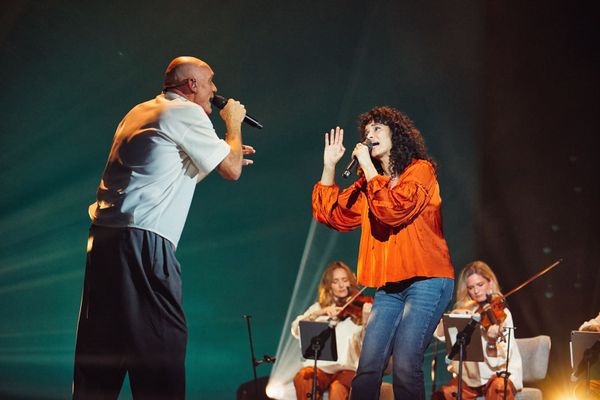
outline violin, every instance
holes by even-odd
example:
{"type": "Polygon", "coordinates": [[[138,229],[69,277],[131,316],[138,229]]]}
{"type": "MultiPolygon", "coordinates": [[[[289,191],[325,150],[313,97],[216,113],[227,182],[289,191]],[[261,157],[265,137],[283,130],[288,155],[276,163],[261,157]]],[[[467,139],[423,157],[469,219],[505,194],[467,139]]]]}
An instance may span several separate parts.
{"type": "Polygon", "coordinates": [[[355,324],[360,325],[363,323],[362,318],[362,313],[363,307],[365,303],[373,303],[374,299],[372,297],[360,294],[367,288],[365,287],[353,295],[348,298],[340,299],[336,302],[336,306],[342,307],[342,310],[338,313],[337,317],[340,321],[350,317],[355,324]]]}
{"type": "Polygon", "coordinates": [[[500,325],[506,320],[506,301],[505,297],[500,294],[487,294],[485,301],[479,303],[479,306],[476,312],[481,315],[480,325],[486,329],[493,325],[500,325]]]}
{"type": "MultiPolygon", "coordinates": [[[[475,312],[481,315],[480,324],[486,330],[493,325],[501,325],[505,321],[507,316],[505,311],[506,305],[505,297],[498,293],[492,294],[488,293],[485,300],[479,303],[478,309],[475,312]]],[[[505,342],[506,338],[501,329],[498,338],[500,341],[505,342]]]]}

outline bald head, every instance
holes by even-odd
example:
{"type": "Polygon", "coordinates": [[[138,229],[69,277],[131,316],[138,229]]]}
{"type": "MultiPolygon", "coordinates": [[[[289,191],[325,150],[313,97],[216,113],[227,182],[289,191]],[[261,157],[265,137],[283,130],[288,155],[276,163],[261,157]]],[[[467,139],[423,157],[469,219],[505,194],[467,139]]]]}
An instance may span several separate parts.
{"type": "Polygon", "coordinates": [[[217,89],[212,80],[214,73],[208,64],[201,60],[194,57],[186,56],[180,56],[171,61],[165,72],[163,87],[165,91],[171,91],[201,106],[207,114],[211,114],[212,110],[210,101],[217,89]]]}
{"type": "Polygon", "coordinates": [[[165,71],[164,80],[164,87],[174,86],[188,79],[193,79],[197,74],[203,70],[212,71],[209,65],[203,61],[197,58],[189,56],[181,56],[172,60],[165,71]]]}

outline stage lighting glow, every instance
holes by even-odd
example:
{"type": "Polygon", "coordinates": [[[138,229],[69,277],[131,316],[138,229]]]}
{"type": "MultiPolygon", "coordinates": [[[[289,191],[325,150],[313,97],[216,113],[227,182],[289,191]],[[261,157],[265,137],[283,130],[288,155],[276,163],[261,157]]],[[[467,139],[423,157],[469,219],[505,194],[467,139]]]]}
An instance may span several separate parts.
{"type": "Polygon", "coordinates": [[[330,260],[337,241],[338,235],[324,227],[320,227],[313,218],[311,222],[298,272],[287,311],[285,321],[282,327],[278,348],[276,354],[277,360],[271,372],[266,390],[269,397],[280,400],[292,400],[296,398],[295,390],[293,384],[294,375],[302,368],[302,362],[299,341],[291,335],[290,325],[296,316],[302,314],[315,299],[315,294],[322,268],[330,260]]]}
{"type": "Polygon", "coordinates": [[[87,244],[87,248],[86,249],[88,254],[92,249],[93,245],[93,239],[94,239],[92,235],[91,234],[88,238],[87,244]]]}
{"type": "Polygon", "coordinates": [[[266,393],[269,398],[279,400],[277,399],[282,399],[284,395],[284,385],[278,382],[270,382],[266,387],[266,393]]]}
{"type": "Polygon", "coordinates": [[[555,388],[555,390],[551,390],[546,393],[545,391],[544,396],[544,398],[547,398],[551,400],[585,400],[583,399],[579,399],[576,395],[572,393],[572,389],[568,389],[564,388],[561,389],[555,388]]]}

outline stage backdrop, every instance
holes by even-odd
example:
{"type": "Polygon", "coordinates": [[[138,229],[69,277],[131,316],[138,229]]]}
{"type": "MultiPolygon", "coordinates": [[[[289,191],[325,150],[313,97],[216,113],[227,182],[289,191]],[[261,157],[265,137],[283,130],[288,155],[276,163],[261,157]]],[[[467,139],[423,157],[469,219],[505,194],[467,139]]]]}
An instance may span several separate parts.
{"type": "MultiPolygon", "coordinates": [[[[510,8],[495,8],[483,3],[371,1],[286,2],[276,1],[176,1],[152,4],[144,2],[13,1],[0,15],[0,65],[4,78],[0,112],[0,235],[0,396],[4,399],[65,399],[70,395],[76,326],[83,278],[89,217],[87,213],[104,167],[116,125],[132,106],[160,94],[163,69],[177,55],[195,55],[212,65],[219,94],[239,99],[266,127],[260,131],[244,127],[244,141],[256,147],[255,165],[245,169],[240,182],[227,182],[214,173],[198,186],[177,255],[183,267],[184,302],[188,323],[187,382],[188,398],[234,399],[237,387],[253,377],[244,313],[252,315],[256,356],[275,353],[311,222],[310,193],[321,172],[323,132],[337,125],[346,128],[346,148],[351,148],[358,138],[355,127],[358,114],[378,105],[390,105],[405,111],[422,131],[431,153],[441,165],[438,172],[444,203],[444,227],[456,269],[477,257],[491,261],[506,289],[555,257],[565,256],[565,267],[534,286],[538,292],[523,291],[510,305],[524,334],[549,333],[561,344],[570,329],[599,311],[595,254],[598,235],[591,229],[594,216],[591,150],[580,138],[597,125],[591,118],[576,120],[581,111],[592,114],[592,67],[589,25],[582,10],[551,8],[548,16],[529,9],[518,19],[510,8]],[[555,56],[548,51],[552,45],[536,30],[539,25],[564,52],[555,56]],[[556,18],[570,41],[554,33],[556,18]],[[572,310],[562,306],[568,296],[577,296],[572,310]],[[561,69],[546,67],[559,59],[561,69]],[[563,108],[561,98],[572,98],[563,108]],[[564,56],[575,55],[572,65],[564,56]],[[571,92],[573,82],[581,92],[571,92]],[[515,24],[503,25],[503,17],[515,24]]],[[[356,266],[356,234],[346,234],[336,241],[335,255],[356,266]]],[[[223,126],[216,112],[211,117],[219,134],[223,135],[223,126]]],[[[564,348],[558,349],[557,365],[565,364],[564,348]]],[[[269,375],[270,365],[260,365],[258,376],[269,375]]],[[[438,385],[448,378],[440,369],[438,385]]],[[[126,386],[120,398],[131,398],[126,386]]]]}

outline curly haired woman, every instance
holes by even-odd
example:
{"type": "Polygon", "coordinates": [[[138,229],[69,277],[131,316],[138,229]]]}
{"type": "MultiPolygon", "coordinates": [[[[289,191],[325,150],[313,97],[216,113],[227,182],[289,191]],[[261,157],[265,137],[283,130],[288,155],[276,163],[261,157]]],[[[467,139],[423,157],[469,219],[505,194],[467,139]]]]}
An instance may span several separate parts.
{"type": "Polygon", "coordinates": [[[314,217],[320,222],[338,231],[349,231],[360,227],[362,232],[357,267],[359,284],[377,288],[372,312],[367,326],[357,372],[352,384],[352,400],[378,399],[383,373],[391,357],[393,362],[393,391],[396,399],[425,399],[425,391],[422,367],[424,355],[438,321],[452,296],[454,271],[442,229],[440,192],[434,163],[428,155],[421,135],[409,118],[398,110],[388,107],[377,107],[359,117],[359,129],[362,142],[369,141],[371,146],[360,143],[356,145],[352,153],[360,165],[359,179],[343,191],[334,183],[335,167],[344,154],[343,129],[337,128],[325,134],[324,165],[321,180],[314,187],[312,200],[314,217]]]}

